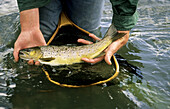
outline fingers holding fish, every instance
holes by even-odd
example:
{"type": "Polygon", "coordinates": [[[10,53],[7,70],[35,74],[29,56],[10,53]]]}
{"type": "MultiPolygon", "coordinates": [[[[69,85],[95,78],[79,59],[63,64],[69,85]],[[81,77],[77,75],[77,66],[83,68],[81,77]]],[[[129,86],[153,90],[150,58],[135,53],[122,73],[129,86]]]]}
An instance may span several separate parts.
{"type": "Polygon", "coordinates": [[[41,65],[39,61],[36,61],[35,64],[36,65],[38,66],[41,65]]]}
{"type": "Polygon", "coordinates": [[[119,31],[119,33],[125,33],[127,34],[123,37],[111,43],[105,51],[106,55],[105,53],[105,58],[104,58],[107,64],[111,65],[112,63],[111,62],[111,58],[120,48],[126,44],[129,38],[129,31],[119,31]]]}
{"type": "Polygon", "coordinates": [[[34,63],[34,61],[33,60],[29,60],[27,63],[30,65],[33,65],[34,63]]]}
{"type": "Polygon", "coordinates": [[[99,56],[101,57],[94,58],[94,59],[82,58],[83,61],[89,63],[93,63],[94,64],[99,62],[103,60],[104,58],[104,56],[99,56]]]}
{"type": "Polygon", "coordinates": [[[86,39],[78,39],[78,43],[81,43],[89,45],[89,44],[93,44],[93,42],[85,40],[86,39]]]}
{"type": "Polygon", "coordinates": [[[91,33],[92,34],[89,34],[90,37],[94,39],[94,41],[100,41],[101,39],[96,36],[95,35],[91,33]]]}
{"type": "Polygon", "coordinates": [[[40,62],[38,61],[33,62],[35,61],[33,60],[29,60],[27,63],[30,65],[34,65],[34,64],[38,66],[40,65],[40,62]]]}
{"type": "MultiPolygon", "coordinates": [[[[78,39],[78,42],[81,43],[89,45],[89,44],[93,44],[93,42],[85,40],[86,39],[78,39]]],[[[89,37],[93,38],[94,41],[98,41],[102,40],[93,34],[91,33],[90,32],[89,37]]]]}

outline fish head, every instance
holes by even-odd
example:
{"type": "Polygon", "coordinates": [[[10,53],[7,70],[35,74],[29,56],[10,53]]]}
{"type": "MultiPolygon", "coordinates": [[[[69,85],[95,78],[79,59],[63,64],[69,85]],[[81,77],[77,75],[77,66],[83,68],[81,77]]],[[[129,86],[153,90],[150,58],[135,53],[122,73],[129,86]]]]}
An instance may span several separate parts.
{"type": "Polygon", "coordinates": [[[43,54],[42,53],[40,47],[32,47],[34,48],[29,48],[21,50],[20,49],[19,56],[20,58],[26,60],[31,60],[31,59],[35,61],[39,61],[37,60],[42,57],[43,54]]]}

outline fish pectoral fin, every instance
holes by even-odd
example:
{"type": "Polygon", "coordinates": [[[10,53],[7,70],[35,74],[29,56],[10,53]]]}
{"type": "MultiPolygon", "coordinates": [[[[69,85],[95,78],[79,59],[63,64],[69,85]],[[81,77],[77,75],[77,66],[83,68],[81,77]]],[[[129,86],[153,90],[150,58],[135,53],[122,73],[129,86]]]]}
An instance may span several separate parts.
{"type": "Polygon", "coordinates": [[[45,62],[49,62],[56,59],[53,57],[49,57],[47,58],[40,58],[38,59],[45,62]]]}

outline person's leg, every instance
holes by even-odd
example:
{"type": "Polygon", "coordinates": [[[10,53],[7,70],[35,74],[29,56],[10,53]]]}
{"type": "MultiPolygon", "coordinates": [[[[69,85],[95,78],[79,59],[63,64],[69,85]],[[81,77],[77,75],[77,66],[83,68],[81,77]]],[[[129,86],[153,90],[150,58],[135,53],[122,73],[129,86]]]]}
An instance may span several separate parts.
{"type": "Polygon", "coordinates": [[[46,41],[48,41],[54,32],[57,26],[60,14],[62,10],[62,5],[60,1],[61,0],[51,0],[47,5],[40,8],[39,7],[40,21],[40,28],[43,34],[46,41]]]}
{"type": "MultiPolygon", "coordinates": [[[[104,0],[66,0],[66,11],[68,16],[75,24],[84,29],[90,32],[95,33],[97,29],[98,29],[100,25],[101,19],[102,14],[104,5],[104,0]]],[[[96,35],[98,35],[97,33],[96,35]]]]}

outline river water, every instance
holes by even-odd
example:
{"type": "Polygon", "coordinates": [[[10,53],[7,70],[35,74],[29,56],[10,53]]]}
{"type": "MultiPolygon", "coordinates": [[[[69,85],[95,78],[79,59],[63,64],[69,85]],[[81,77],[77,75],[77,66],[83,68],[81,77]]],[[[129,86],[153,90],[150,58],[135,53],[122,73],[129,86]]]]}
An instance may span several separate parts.
{"type": "MultiPolygon", "coordinates": [[[[170,36],[169,38],[170,30],[170,0],[141,0],[138,6],[138,10],[140,17],[136,26],[132,29],[131,34],[129,41],[126,46],[125,46],[118,51],[118,55],[119,54],[126,59],[128,63],[139,68],[142,73],[143,79],[139,78],[137,75],[133,75],[125,68],[127,66],[121,67],[119,76],[115,79],[118,81],[111,85],[97,86],[92,86],[92,87],[73,89],[75,88],[63,88],[55,85],[49,82],[44,75],[39,67],[34,66],[30,66],[23,62],[14,63],[13,61],[14,59],[12,55],[13,49],[13,45],[19,33],[19,16],[18,11],[17,4],[15,0],[4,0],[0,2],[0,109],[16,108],[17,109],[64,109],[72,108],[77,109],[110,109],[114,108],[119,109],[130,108],[139,108],[146,109],[150,108],[157,109],[170,109],[170,78],[169,74],[170,62],[170,36]]],[[[107,28],[111,23],[112,16],[112,12],[110,3],[106,0],[105,6],[105,10],[103,12],[101,27],[102,34],[104,34],[107,28]]]]}

